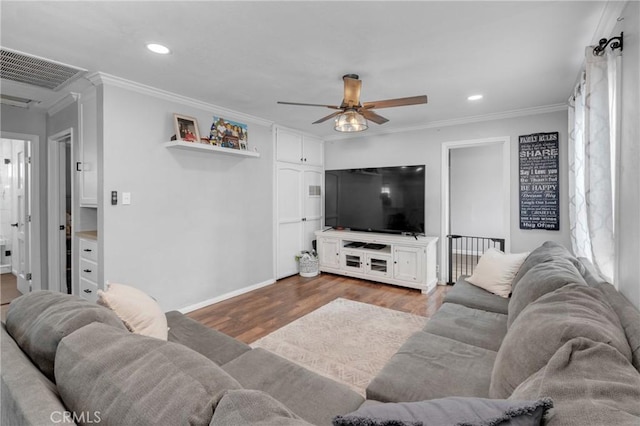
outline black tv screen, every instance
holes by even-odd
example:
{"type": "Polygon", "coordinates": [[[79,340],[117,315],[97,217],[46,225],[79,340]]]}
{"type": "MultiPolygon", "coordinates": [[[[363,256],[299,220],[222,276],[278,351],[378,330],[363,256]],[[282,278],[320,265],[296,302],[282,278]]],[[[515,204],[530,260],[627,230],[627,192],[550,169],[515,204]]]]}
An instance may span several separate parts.
{"type": "Polygon", "coordinates": [[[336,228],[348,228],[352,230],[394,233],[408,233],[425,234],[425,165],[414,166],[387,167],[335,170],[325,170],[325,226],[336,228]]]}

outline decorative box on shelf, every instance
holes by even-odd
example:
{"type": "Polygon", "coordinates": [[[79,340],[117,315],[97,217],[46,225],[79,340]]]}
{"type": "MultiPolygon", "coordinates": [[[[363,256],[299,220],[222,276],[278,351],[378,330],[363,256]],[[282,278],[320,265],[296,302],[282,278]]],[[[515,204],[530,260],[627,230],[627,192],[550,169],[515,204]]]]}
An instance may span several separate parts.
{"type": "Polygon", "coordinates": [[[207,144],[195,142],[188,142],[180,140],[166,142],[164,143],[165,147],[175,149],[194,150],[205,151],[222,154],[258,158],[260,157],[260,153],[251,151],[223,147],[207,144]]]}

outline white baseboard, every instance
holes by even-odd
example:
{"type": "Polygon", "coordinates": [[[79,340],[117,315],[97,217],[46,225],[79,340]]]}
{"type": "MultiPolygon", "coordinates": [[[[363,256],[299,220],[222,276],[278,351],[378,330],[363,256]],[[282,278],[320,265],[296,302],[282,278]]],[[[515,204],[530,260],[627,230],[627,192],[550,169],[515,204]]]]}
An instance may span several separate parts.
{"type": "Polygon", "coordinates": [[[201,302],[178,309],[178,311],[184,314],[188,313],[219,302],[241,295],[266,286],[274,284],[277,281],[274,279],[269,279],[269,280],[236,290],[201,302]]]}

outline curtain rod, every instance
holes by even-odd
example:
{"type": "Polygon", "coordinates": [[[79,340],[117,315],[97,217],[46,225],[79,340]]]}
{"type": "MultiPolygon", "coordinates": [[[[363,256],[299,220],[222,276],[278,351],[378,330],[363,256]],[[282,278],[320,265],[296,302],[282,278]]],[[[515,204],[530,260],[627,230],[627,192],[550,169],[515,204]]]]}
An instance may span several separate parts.
{"type": "Polygon", "coordinates": [[[603,55],[606,47],[610,44],[611,49],[614,50],[619,48],[622,52],[623,48],[623,32],[621,32],[620,36],[614,37],[608,39],[604,38],[600,39],[598,46],[593,49],[593,53],[595,56],[599,56],[603,55]]]}

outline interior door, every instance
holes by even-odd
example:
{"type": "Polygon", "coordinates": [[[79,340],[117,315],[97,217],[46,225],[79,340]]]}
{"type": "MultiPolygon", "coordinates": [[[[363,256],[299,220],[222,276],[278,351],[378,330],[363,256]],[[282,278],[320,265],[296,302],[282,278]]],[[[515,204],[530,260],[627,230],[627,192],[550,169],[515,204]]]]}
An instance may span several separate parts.
{"type": "Polygon", "coordinates": [[[276,278],[281,278],[298,273],[298,267],[295,257],[301,251],[303,229],[301,193],[302,183],[302,173],[301,168],[293,165],[279,165],[277,171],[277,189],[278,193],[277,214],[278,231],[277,242],[277,265],[276,278]]]}
{"type": "Polygon", "coordinates": [[[322,228],[322,170],[304,170],[303,175],[304,185],[303,190],[304,202],[303,223],[304,221],[303,234],[302,250],[312,250],[312,241],[316,238],[314,233],[322,228]]]}
{"type": "Polygon", "coordinates": [[[16,146],[16,154],[17,160],[16,164],[15,177],[17,220],[17,248],[16,253],[17,257],[16,261],[17,267],[17,288],[23,294],[29,293],[31,290],[30,280],[31,282],[30,265],[31,258],[30,243],[30,217],[31,213],[30,196],[30,178],[31,174],[30,161],[30,152],[31,146],[30,141],[24,141],[23,143],[16,146]]]}

